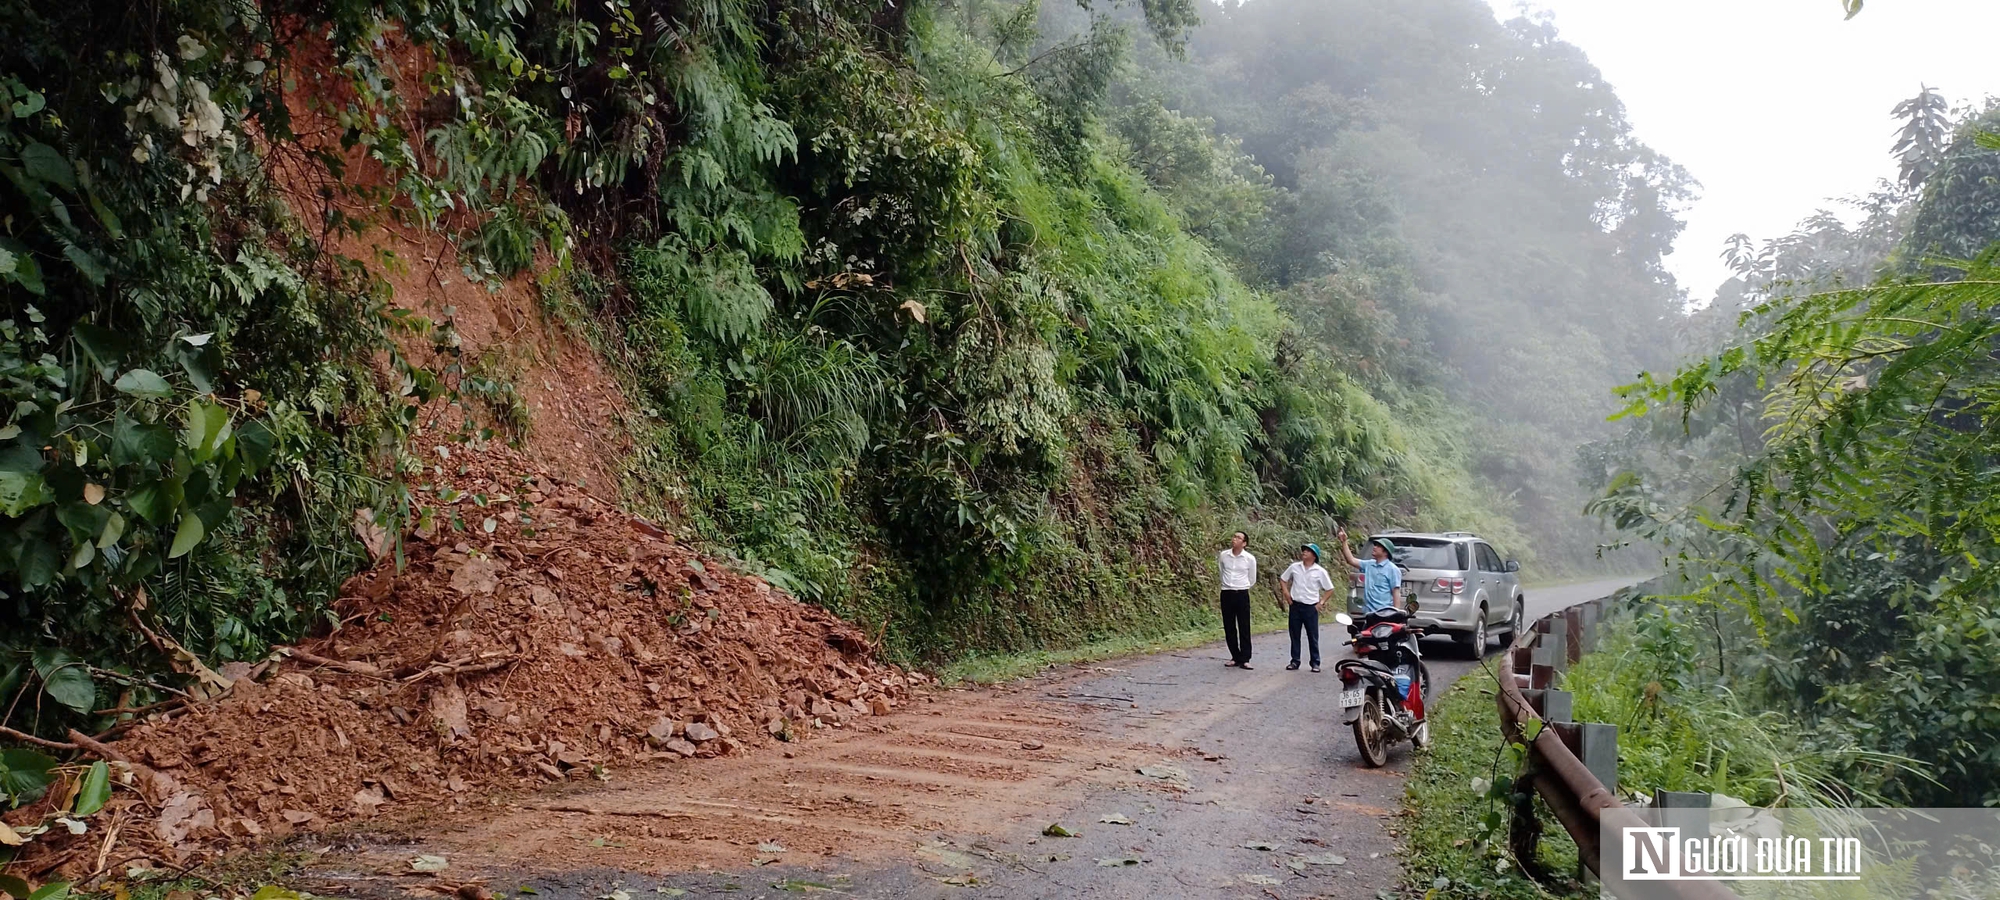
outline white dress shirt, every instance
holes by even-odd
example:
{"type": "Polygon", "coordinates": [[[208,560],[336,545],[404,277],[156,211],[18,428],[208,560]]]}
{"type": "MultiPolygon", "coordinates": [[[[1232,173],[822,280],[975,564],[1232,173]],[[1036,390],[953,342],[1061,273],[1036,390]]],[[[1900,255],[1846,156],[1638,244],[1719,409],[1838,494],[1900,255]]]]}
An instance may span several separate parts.
{"type": "Polygon", "coordinates": [[[1257,579],[1257,562],[1255,556],[1247,551],[1239,552],[1231,549],[1222,551],[1218,557],[1221,588],[1225,590],[1246,590],[1255,586],[1257,579]]]}

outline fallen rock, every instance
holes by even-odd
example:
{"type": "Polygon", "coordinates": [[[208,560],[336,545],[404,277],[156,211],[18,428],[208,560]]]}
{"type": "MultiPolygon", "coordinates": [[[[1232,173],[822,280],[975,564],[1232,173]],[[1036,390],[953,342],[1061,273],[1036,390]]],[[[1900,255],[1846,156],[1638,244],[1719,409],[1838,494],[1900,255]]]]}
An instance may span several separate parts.
{"type": "Polygon", "coordinates": [[[450,587],[463,595],[491,595],[498,586],[499,564],[489,557],[476,557],[468,560],[453,573],[449,581],[450,587]]]}
{"type": "Polygon", "coordinates": [[[370,786],[355,793],[352,798],[352,807],[357,815],[365,817],[374,815],[386,801],[385,793],[380,786],[370,786]]]}

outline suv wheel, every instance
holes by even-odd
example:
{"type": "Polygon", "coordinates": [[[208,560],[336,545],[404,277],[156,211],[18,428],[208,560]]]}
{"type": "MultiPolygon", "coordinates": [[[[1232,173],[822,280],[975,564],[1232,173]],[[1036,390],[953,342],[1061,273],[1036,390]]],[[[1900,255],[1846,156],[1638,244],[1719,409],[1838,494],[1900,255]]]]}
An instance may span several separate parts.
{"type": "Polygon", "coordinates": [[[1460,640],[1472,659],[1482,659],[1488,647],[1487,608],[1482,605],[1476,613],[1471,632],[1460,636],[1460,640]]]}
{"type": "Polygon", "coordinates": [[[1519,641],[1525,625],[1524,599],[1517,598],[1513,605],[1512,611],[1509,622],[1509,641],[1519,641]]]}

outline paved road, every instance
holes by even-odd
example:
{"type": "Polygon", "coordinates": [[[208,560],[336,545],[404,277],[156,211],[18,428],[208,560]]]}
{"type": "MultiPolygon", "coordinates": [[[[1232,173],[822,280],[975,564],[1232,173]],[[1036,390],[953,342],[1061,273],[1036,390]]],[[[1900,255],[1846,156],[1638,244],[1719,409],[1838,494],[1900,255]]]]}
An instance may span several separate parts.
{"type": "MultiPolygon", "coordinates": [[[[1123,660],[993,691],[962,693],[882,734],[809,742],[784,758],[686,770],[680,781],[645,783],[592,795],[593,817],[577,823],[501,815],[487,831],[460,835],[452,858],[474,860],[482,848],[491,888],[531,885],[540,900],[644,900],[663,896],[778,897],[823,886],[853,895],[906,898],[1326,897],[1371,900],[1400,880],[1391,830],[1411,752],[1405,744],[1385,769],[1365,769],[1336,713],[1330,651],[1325,673],[1286,672],[1284,634],[1259,636],[1254,671],[1226,670],[1221,645],[1123,660]],[[682,817],[722,806],[768,832],[606,830],[649,813],[682,817]],[[705,840],[725,853],[695,871],[681,850],[705,840]],[[630,848],[616,852],[544,849],[593,834],[589,846],[630,848]],[[1081,834],[1075,838],[1041,834],[1051,821],[1081,834]],[[530,820],[548,837],[515,838],[530,820]]],[[[1529,591],[1529,617],[1607,594],[1633,580],[1608,580],[1529,591]]],[[[1425,647],[1437,684],[1449,684],[1478,665],[1453,644],[1438,639],[1425,647]]],[[[1336,627],[1325,635],[1329,652],[1345,634],[1336,627]]]]}

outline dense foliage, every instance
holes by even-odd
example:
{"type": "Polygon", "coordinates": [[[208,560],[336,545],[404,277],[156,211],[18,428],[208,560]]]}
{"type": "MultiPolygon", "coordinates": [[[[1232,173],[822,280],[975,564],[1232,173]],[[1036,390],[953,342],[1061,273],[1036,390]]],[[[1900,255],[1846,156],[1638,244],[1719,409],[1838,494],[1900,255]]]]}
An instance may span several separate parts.
{"type": "Polygon", "coordinates": [[[150,678],[154,670],[206,675],[202,662],[254,657],[267,642],[305,629],[363,557],[357,544],[338,538],[357,507],[395,512],[400,492],[389,482],[402,423],[364,361],[379,352],[414,380],[411,395],[430,396],[436,379],[403,359],[388,335],[422,327],[386,314],[380,286],[364,269],[325,251],[325,230],[305,226],[274,196],[258,144],[286,134],[270,24],[224,4],[180,4],[140,18],[106,5],[10,3],[1,11],[10,33],[0,55],[0,174],[4,174],[5,234],[0,236],[0,398],[0,696],[7,724],[50,727],[106,707],[143,705],[174,689],[150,678]]]}
{"type": "Polygon", "coordinates": [[[1929,91],[1900,107],[1902,179],[1863,201],[1864,218],[1852,229],[1828,215],[1808,220],[1797,233],[1757,248],[1739,241],[1734,296],[1722,299],[1700,344],[1701,357],[1669,377],[1649,375],[1625,390],[1635,414],[1654,410],[1603,457],[1611,477],[1599,510],[1623,526],[1666,545],[1690,582],[1683,599],[1727,609],[1712,625],[1716,641],[1743,648],[1735,681],[1761,704],[1800,713],[1829,742],[1852,737],[1868,750],[1914,758],[1924,765],[1887,783],[1890,796],[1919,806],[2000,802],[2000,698],[1993,679],[2000,656],[2000,619],[1995,608],[1993,405],[2000,382],[1994,356],[1999,268],[1991,248],[1971,258],[1937,255],[1993,246],[2000,232],[1988,210],[1995,201],[1990,111],[1949,112],[1929,91]]]}

